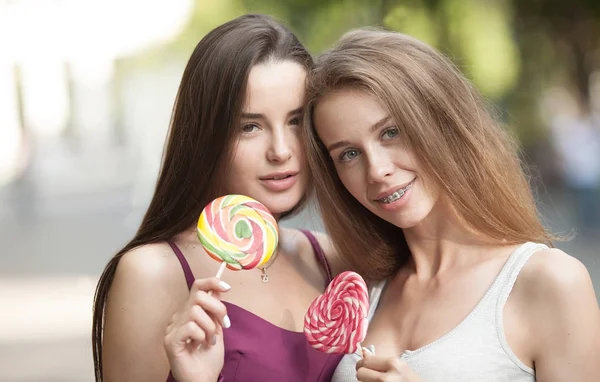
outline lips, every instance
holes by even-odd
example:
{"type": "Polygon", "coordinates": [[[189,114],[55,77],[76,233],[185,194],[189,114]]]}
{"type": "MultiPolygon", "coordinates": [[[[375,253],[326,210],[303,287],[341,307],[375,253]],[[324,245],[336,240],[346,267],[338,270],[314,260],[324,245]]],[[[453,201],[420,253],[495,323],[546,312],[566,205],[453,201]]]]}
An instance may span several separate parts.
{"type": "Polygon", "coordinates": [[[259,178],[261,180],[281,180],[294,176],[295,176],[299,173],[296,171],[286,171],[284,172],[275,172],[259,178]]]}
{"type": "Polygon", "coordinates": [[[263,177],[259,178],[263,185],[269,190],[273,192],[282,192],[287,190],[291,188],[296,182],[298,178],[298,171],[286,171],[284,172],[278,172],[269,174],[263,177]]]}

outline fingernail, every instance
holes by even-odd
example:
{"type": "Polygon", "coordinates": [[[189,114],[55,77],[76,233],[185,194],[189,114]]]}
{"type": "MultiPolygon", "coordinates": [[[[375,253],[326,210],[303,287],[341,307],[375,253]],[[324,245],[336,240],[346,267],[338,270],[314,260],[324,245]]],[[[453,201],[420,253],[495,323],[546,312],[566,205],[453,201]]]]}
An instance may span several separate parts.
{"type": "Polygon", "coordinates": [[[212,345],[216,345],[217,341],[216,335],[215,334],[212,338],[211,343],[212,345]]]}
{"type": "Polygon", "coordinates": [[[223,281],[220,281],[219,284],[222,289],[227,290],[231,289],[231,286],[227,283],[223,281]]]}
{"type": "Polygon", "coordinates": [[[230,319],[229,319],[228,315],[225,315],[223,319],[223,324],[224,328],[229,328],[231,325],[230,319]]]}

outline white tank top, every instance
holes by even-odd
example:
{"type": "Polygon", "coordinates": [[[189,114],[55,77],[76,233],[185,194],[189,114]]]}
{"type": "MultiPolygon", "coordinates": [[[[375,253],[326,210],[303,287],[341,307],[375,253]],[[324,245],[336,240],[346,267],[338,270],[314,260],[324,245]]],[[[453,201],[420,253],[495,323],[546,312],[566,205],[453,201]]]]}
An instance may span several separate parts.
{"type": "MultiPolygon", "coordinates": [[[[483,381],[512,382],[530,382],[536,380],[534,370],[522,363],[510,349],[504,333],[503,322],[503,309],[519,273],[532,254],[539,249],[548,247],[544,245],[530,242],[519,247],[513,252],[488,290],[479,302],[463,321],[444,336],[429,344],[413,351],[408,350],[399,355],[401,359],[425,381],[430,382],[479,382],[483,381]]],[[[355,364],[361,357],[357,354],[343,356],[334,374],[331,382],[357,382],[355,364]]],[[[370,322],[375,312],[385,283],[385,280],[370,289],[370,309],[368,317],[370,322]]]]}

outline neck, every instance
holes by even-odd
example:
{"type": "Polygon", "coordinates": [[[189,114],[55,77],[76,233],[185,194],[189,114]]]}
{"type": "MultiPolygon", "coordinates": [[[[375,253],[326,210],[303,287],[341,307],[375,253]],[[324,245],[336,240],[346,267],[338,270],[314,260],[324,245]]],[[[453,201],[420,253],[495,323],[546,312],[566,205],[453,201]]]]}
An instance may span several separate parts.
{"type": "Polygon", "coordinates": [[[197,227],[195,223],[193,226],[191,226],[187,229],[176,235],[176,236],[179,240],[186,241],[199,242],[197,234],[197,227]]]}
{"type": "Polygon", "coordinates": [[[262,266],[259,268],[262,269],[267,270],[275,261],[278,256],[280,251],[279,247],[277,247],[272,254],[268,261],[262,266]]]}
{"type": "Polygon", "coordinates": [[[428,279],[433,278],[451,268],[480,259],[482,254],[499,245],[498,241],[490,239],[470,228],[468,224],[462,219],[450,204],[440,201],[423,221],[413,227],[403,230],[409,248],[411,252],[411,258],[408,265],[411,271],[415,273],[419,279],[428,279]]]}

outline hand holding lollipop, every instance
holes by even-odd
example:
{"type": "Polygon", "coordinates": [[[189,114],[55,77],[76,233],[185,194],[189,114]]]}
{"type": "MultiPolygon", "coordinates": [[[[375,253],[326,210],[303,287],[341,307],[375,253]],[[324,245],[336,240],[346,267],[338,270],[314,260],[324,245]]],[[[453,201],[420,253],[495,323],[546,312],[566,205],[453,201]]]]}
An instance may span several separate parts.
{"type": "Polygon", "coordinates": [[[305,316],[304,327],[305,336],[313,347],[327,353],[350,354],[362,349],[360,343],[366,338],[368,324],[367,319],[369,308],[368,292],[366,284],[360,275],[354,272],[346,271],[334,278],[322,295],[316,298],[310,306],[305,316]]]}
{"type": "MultiPolygon", "coordinates": [[[[205,207],[200,216],[197,226],[197,234],[206,252],[214,259],[222,263],[216,278],[220,278],[226,266],[233,270],[251,269],[264,266],[270,259],[278,243],[278,235],[276,221],[264,206],[251,198],[239,195],[228,195],[215,200],[205,207]]],[[[205,375],[210,368],[217,375],[223,364],[224,348],[222,328],[229,328],[231,324],[226,307],[218,297],[212,296],[214,290],[225,294],[229,289],[229,284],[213,279],[197,279],[193,285],[186,305],[178,312],[174,314],[168,327],[164,342],[166,351],[175,375],[205,375]]]]}
{"type": "MultiPolygon", "coordinates": [[[[267,263],[273,254],[278,244],[278,234],[277,223],[275,219],[264,205],[249,197],[241,195],[228,195],[216,199],[204,208],[198,221],[197,228],[198,238],[206,251],[214,260],[222,262],[216,277],[220,278],[225,267],[236,271],[262,267],[267,263]]],[[[263,283],[269,279],[265,275],[263,270],[263,283]]]]}

